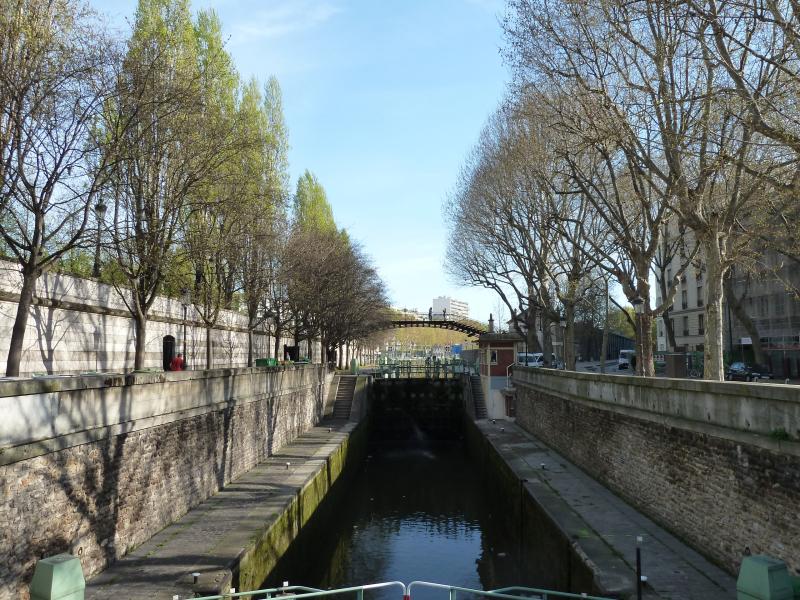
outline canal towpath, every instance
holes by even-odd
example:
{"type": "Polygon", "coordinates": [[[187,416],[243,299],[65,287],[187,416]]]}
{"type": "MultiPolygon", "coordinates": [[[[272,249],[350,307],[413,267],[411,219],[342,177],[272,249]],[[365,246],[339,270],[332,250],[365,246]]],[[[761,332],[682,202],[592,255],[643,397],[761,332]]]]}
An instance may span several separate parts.
{"type": "Polygon", "coordinates": [[[566,533],[592,566],[599,584],[625,595],[635,588],[636,538],[641,537],[643,573],[646,577],[646,597],[674,600],[727,600],[736,596],[736,583],[733,577],[631,506],[535,437],[511,421],[480,420],[476,422],[477,427],[517,476],[527,492],[548,514],[551,520],[566,533]]]}
{"type": "Polygon", "coordinates": [[[358,425],[354,422],[330,419],[313,428],[168,526],[87,583],[86,600],[121,598],[132,600],[160,598],[168,599],[178,595],[182,598],[226,592],[244,575],[238,571],[246,560],[274,563],[297,532],[298,522],[309,517],[301,512],[309,509],[308,501],[300,494],[310,487],[324,488],[313,494],[315,502],[331,484],[331,458],[342,449],[358,425]]]}

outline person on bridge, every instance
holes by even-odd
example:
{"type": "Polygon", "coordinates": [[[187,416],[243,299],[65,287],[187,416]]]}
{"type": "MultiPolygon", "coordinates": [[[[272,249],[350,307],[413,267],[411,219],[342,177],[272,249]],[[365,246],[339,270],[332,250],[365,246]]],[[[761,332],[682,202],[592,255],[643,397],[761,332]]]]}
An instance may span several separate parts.
{"type": "Polygon", "coordinates": [[[170,371],[180,371],[185,369],[185,362],[182,353],[178,353],[172,360],[170,364],[170,371]]]}

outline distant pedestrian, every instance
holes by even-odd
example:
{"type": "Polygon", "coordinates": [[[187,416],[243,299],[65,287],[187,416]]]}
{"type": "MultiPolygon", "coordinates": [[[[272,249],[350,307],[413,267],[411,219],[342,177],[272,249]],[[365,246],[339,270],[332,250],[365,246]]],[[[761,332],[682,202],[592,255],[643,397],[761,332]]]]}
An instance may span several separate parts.
{"type": "Polygon", "coordinates": [[[170,371],[181,371],[185,369],[185,364],[182,353],[178,353],[172,360],[170,364],[170,371]]]}

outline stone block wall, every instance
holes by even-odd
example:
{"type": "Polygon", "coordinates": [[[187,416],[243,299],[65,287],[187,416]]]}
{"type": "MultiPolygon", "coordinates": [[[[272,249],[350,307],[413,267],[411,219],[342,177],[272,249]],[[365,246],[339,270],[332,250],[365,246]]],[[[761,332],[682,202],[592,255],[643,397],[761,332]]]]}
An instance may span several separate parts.
{"type": "Polygon", "coordinates": [[[642,511],[735,575],[745,551],[780,557],[800,574],[800,441],[787,438],[783,431],[795,432],[800,425],[794,418],[800,399],[795,387],[664,380],[526,369],[519,369],[514,379],[517,390],[517,422],[642,511]],[[739,418],[751,426],[747,429],[731,426],[739,418]],[[735,396],[742,397],[743,411],[735,411],[735,396]],[[773,428],[777,422],[787,425],[786,429],[773,428]]]}
{"type": "Polygon", "coordinates": [[[329,378],[321,367],[311,366],[292,369],[244,369],[134,375],[123,378],[72,379],[53,382],[0,383],[0,403],[8,418],[0,444],[0,587],[0,598],[27,598],[27,585],[38,558],[68,551],[80,557],[86,577],[95,574],[312,426],[323,413],[329,378]],[[49,411],[27,410],[43,402],[53,409],[49,411]],[[19,415],[30,414],[29,427],[21,427],[19,415]],[[41,426],[48,418],[52,425],[49,435],[41,426]]]}

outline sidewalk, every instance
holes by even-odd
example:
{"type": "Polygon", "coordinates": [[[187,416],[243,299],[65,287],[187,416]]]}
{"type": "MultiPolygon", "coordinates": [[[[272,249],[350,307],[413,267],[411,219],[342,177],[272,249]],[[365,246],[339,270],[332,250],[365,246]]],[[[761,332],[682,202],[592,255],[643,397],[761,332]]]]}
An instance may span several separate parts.
{"type": "MultiPolygon", "coordinates": [[[[510,421],[479,421],[475,423],[523,482],[526,489],[537,502],[548,505],[549,512],[564,530],[570,531],[574,528],[576,516],[583,521],[593,535],[587,540],[580,539],[574,543],[582,546],[590,560],[598,564],[614,564],[613,556],[620,557],[630,569],[628,586],[635,585],[635,559],[636,537],[643,536],[642,550],[643,574],[648,577],[647,585],[658,597],[673,600],[728,600],[736,597],[735,579],[642,514],[564,458],[510,421]],[[553,508],[554,497],[561,507],[553,508]]],[[[617,577],[621,574],[614,571],[613,576],[617,577]]]]}
{"type": "MultiPolygon", "coordinates": [[[[181,519],[167,527],[88,582],[85,598],[91,600],[124,598],[128,600],[167,599],[179,594],[183,598],[226,591],[246,574],[239,571],[254,561],[263,572],[269,560],[275,562],[296,533],[297,521],[310,516],[301,514],[303,509],[314,509],[299,496],[321,470],[327,471],[327,479],[331,478],[331,469],[327,462],[329,457],[340,448],[355,427],[355,423],[331,420],[315,427],[190,511],[181,519]],[[194,583],[192,573],[199,573],[198,581],[194,583]]],[[[252,583],[259,586],[261,580],[252,583]]]]}

